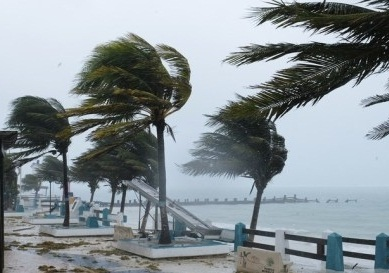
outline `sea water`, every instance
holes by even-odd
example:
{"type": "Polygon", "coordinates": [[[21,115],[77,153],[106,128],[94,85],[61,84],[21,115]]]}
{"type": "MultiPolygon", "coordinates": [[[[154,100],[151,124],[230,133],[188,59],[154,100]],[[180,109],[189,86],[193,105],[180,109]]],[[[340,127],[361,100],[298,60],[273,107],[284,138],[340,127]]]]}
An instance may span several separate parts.
{"type": "MultiPolygon", "coordinates": [[[[389,234],[389,187],[335,187],[331,188],[319,187],[293,187],[288,188],[267,188],[262,196],[270,199],[274,197],[292,196],[296,195],[299,198],[306,198],[312,200],[318,199],[319,202],[297,203],[263,203],[260,207],[257,229],[273,231],[280,229],[286,230],[293,234],[321,238],[327,234],[335,232],[344,237],[374,240],[378,234],[383,233],[389,234]],[[326,202],[337,198],[338,202],[326,202]]],[[[236,223],[244,223],[249,228],[254,204],[238,204],[232,205],[218,204],[216,205],[207,205],[185,206],[185,208],[202,220],[209,221],[214,225],[226,229],[234,229],[236,223]]],[[[232,196],[230,191],[199,191],[195,196],[193,191],[190,196],[185,196],[185,192],[172,192],[172,199],[184,198],[204,200],[206,198],[224,200],[223,196],[240,200],[244,198],[253,200],[253,195],[248,195],[246,191],[235,191],[232,196]]],[[[344,257],[345,268],[351,270],[345,272],[373,272],[374,261],[344,257]]],[[[143,211],[136,207],[126,207],[125,212],[128,218],[127,225],[137,229],[140,223],[139,219],[143,217],[143,211]]],[[[320,261],[293,256],[290,259],[301,268],[312,268],[312,272],[317,272],[323,265],[320,261]]],[[[374,254],[374,246],[350,244],[343,244],[343,249],[349,251],[370,254],[374,254]]],[[[316,248],[315,244],[290,242],[290,248],[316,253],[316,248]]],[[[269,238],[260,237],[256,236],[255,241],[274,244],[274,239],[268,241],[269,238]]],[[[152,219],[148,219],[148,228],[152,228],[152,219]]]]}
{"type": "MultiPolygon", "coordinates": [[[[321,237],[323,232],[335,232],[345,237],[349,237],[365,239],[374,239],[378,234],[383,233],[389,234],[389,187],[335,187],[331,188],[317,187],[305,187],[291,188],[273,188],[264,192],[263,197],[270,199],[274,197],[293,196],[295,193],[298,198],[306,198],[310,200],[318,199],[319,202],[295,203],[265,203],[260,206],[257,229],[273,231],[279,229],[290,230],[297,234],[317,237],[321,237]],[[338,202],[326,202],[337,198],[338,202]]],[[[249,228],[254,204],[237,204],[233,205],[221,204],[215,205],[207,205],[185,206],[185,208],[202,220],[210,221],[213,225],[223,228],[234,229],[236,223],[244,223],[249,228]]],[[[128,207],[124,213],[128,215],[130,223],[136,227],[143,212],[136,207],[128,207]]],[[[216,195],[205,192],[194,197],[202,200],[206,198],[224,200],[220,191],[216,195]]],[[[240,195],[238,191],[235,196],[239,201],[245,198],[252,200],[254,195],[240,195]]]]}

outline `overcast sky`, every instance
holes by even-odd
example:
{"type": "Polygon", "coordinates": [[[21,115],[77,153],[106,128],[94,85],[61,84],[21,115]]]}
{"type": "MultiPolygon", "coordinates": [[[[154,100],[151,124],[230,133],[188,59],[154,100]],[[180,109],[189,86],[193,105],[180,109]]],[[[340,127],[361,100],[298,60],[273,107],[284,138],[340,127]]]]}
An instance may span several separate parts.
{"type": "MultiPolygon", "coordinates": [[[[223,178],[191,177],[181,174],[176,166],[190,160],[189,150],[202,133],[211,130],[203,125],[206,121],[204,114],[211,114],[231,100],[235,100],[235,94],[254,94],[245,87],[267,81],[275,71],[287,65],[286,59],[269,63],[261,63],[237,68],[221,62],[230,53],[249,43],[306,42],[319,39],[328,41],[334,38],[313,36],[297,28],[282,30],[268,24],[257,27],[246,16],[250,7],[266,6],[265,1],[243,0],[199,0],[195,1],[159,0],[130,1],[126,0],[105,1],[101,0],[1,0],[0,5],[1,59],[0,66],[0,123],[3,127],[10,109],[10,102],[19,96],[30,95],[56,98],[67,108],[77,106],[80,99],[68,93],[74,85],[74,79],[95,46],[111,41],[128,33],[135,33],[154,45],[161,43],[171,45],[186,56],[191,66],[193,94],[183,109],[167,120],[175,130],[176,143],[166,137],[166,148],[168,195],[185,197],[205,190],[216,196],[217,191],[248,194],[252,182],[241,179],[230,181],[223,178]]],[[[384,92],[387,75],[372,77],[353,89],[350,85],[341,88],[324,98],[319,104],[292,111],[276,123],[279,133],[285,137],[289,153],[284,171],[274,178],[271,187],[318,186],[387,186],[388,152],[388,139],[373,141],[366,139],[365,135],[370,129],[386,119],[389,111],[382,105],[363,109],[359,102],[364,98],[384,92]]],[[[74,138],[70,150],[69,158],[75,158],[88,147],[83,136],[74,138]]],[[[358,1],[345,1],[352,4],[358,1]]]]}

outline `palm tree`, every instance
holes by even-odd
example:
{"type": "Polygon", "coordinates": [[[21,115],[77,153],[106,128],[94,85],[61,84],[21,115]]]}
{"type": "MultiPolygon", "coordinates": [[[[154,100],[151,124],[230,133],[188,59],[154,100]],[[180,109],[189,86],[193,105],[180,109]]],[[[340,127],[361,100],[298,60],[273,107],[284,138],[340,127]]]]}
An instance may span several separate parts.
{"type": "Polygon", "coordinates": [[[41,181],[45,181],[49,182],[49,199],[50,215],[52,211],[52,183],[58,183],[62,185],[63,185],[63,162],[56,157],[52,156],[45,156],[43,159],[41,164],[36,164],[38,165],[34,168],[35,170],[35,174],[39,179],[41,181]]]}
{"type": "Polygon", "coordinates": [[[155,136],[146,131],[142,131],[135,135],[126,138],[118,136],[107,137],[101,140],[95,142],[93,147],[76,159],[76,165],[85,166],[92,162],[93,170],[89,167],[85,167],[93,172],[96,179],[105,180],[111,188],[111,201],[110,208],[112,212],[114,202],[114,197],[117,192],[122,192],[121,212],[124,212],[124,208],[127,189],[127,185],[122,182],[134,179],[140,179],[152,186],[156,187],[155,178],[157,171],[156,163],[157,153],[157,142],[155,136]],[[117,143],[122,141],[126,140],[121,146],[117,146],[117,143]]]}
{"type": "Polygon", "coordinates": [[[92,159],[85,161],[80,160],[76,159],[73,165],[70,169],[70,176],[72,181],[85,183],[88,185],[91,194],[89,202],[93,202],[95,191],[99,188],[99,184],[102,180],[100,172],[100,166],[97,159],[92,159]]]}
{"type": "MultiPolygon", "coordinates": [[[[70,214],[69,207],[69,196],[67,170],[67,154],[70,143],[70,137],[59,137],[58,133],[71,130],[68,118],[61,116],[65,111],[64,107],[56,100],[52,98],[46,99],[33,96],[25,96],[15,99],[12,103],[12,110],[7,122],[8,127],[18,131],[18,139],[13,147],[22,150],[15,155],[19,158],[25,158],[31,155],[49,151],[54,148],[62,156],[63,192],[65,204],[65,215],[63,225],[68,227],[70,214]]],[[[31,158],[36,158],[44,154],[44,153],[31,158]]]]}
{"type": "Polygon", "coordinates": [[[265,115],[276,119],[282,116],[292,109],[307,105],[309,103],[315,104],[327,94],[352,81],[357,85],[373,74],[386,72],[389,67],[389,62],[387,45],[389,41],[389,2],[385,0],[361,0],[368,7],[326,1],[311,3],[285,2],[281,0],[271,0],[271,7],[253,8],[249,16],[259,25],[268,22],[281,28],[294,27],[300,27],[315,34],[336,34],[338,38],[334,43],[326,43],[314,42],[297,44],[289,43],[281,43],[261,45],[257,44],[241,47],[240,51],[232,53],[224,61],[237,66],[263,61],[270,61],[287,56],[294,65],[276,72],[271,80],[252,87],[260,92],[243,100],[254,102],[265,115]]]}
{"type": "Polygon", "coordinates": [[[42,184],[43,181],[36,175],[34,174],[28,174],[24,176],[21,181],[21,190],[23,191],[27,191],[34,190],[35,200],[36,205],[38,201],[38,193],[41,188],[42,184]]]}
{"type": "Polygon", "coordinates": [[[228,108],[222,109],[215,115],[208,115],[208,126],[216,127],[214,132],[206,133],[202,134],[200,140],[195,143],[195,149],[191,150],[191,154],[195,159],[181,166],[184,173],[195,176],[201,175],[218,176],[223,176],[229,178],[234,178],[238,176],[253,179],[253,186],[251,192],[255,186],[257,192],[250,227],[252,229],[256,229],[258,219],[260,204],[263,192],[272,178],[283,170],[287,156],[287,151],[285,147],[285,141],[283,137],[277,133],[275,124],[262,116],[255,114],[255,106],[246,104],[244,108],[249,108],[253,111],[251,116],[242,115],[237,112],[240,107],[236,108],[237,103],[230,103],[228,108]],[[229,111],[232,107],[236,111],[229,111]]]}
{"type": "MultiPolygon", "coordinates": [[[[108,136],[117,135],[127,136],[136,134],[151,126],[155,126],[158,146],[159,194],[159,202],[162,227],[159,243],[166,244],[171,242],[169,231],[166,204],[166,178],[164,136],[165,131],[174,138],[172,129],[166,122],[166,118],[183,107],[191,94],[190,75],[190,70],[188,62],[185,57],[172,47],[161,44],[154,47],[137,35],[131,34],[97,47],[78,76],[77,83],[73,93],[87,97],[77,109],[69,109],[68,116],[84,116],[92,115],[73,124],[74,135],[94,128],[89,137],[93,140],[101,139],[108,136]]],[[[125,142],[117,142],[118,147],[125,142]]]]}
{"type": "Polygon", "coordinates": [[[54,182],[60,183],[62,186],[63,182],[63,162],[56,157],[52,156],[45,156],[42,161],[42,163],[38,164],[35,168],[35,174],[43,181],[47,181],[51,183],[54,182]]]}

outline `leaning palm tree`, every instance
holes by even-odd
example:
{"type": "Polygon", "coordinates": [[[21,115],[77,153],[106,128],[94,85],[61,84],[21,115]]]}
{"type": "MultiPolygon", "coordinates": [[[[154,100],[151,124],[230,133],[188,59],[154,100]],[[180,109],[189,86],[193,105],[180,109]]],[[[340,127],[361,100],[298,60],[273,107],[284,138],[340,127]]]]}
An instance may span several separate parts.
{"type": "Polygon", "coordinates": [[[65,214],[63,226],[69,226],[69,219],[70,215],[69,206],[69,201],[67,168],[67,154],[70,143],[70,137],[59,137],[57,133],[70,130],[70,126],[68,118],[59,115],[65,112],[64,107],[56,100],[52,98],[46,99],[33,96],[26,96],[15,99],[12,103],[12,109],[7,122],[8,127],[18,131],[18,139],[13,147],[22,150],[15,154],[16,158],[21,158],[23,160],[30,156],[34,159],[42,155],[46,152],[52,152],[53,147],[62,156],[63,192],[65,204],[65,214]]]}
{"type": "Polygon", "coordinates": [[[156,187],[155,176],[157,172],[157,168],[155,163],[157,158],[157,142],[155,136],[146,131],[142,131],[137,134],[130,137],[120,146],[116,146],[116,143],[124,140],[124,137],[118,136],[107,137],[94,143],[93,147],[78,157],[75,162],[76,169],[83,169],[75,173],[75,178],[80,177],[79,174],[83,174],[80,178],[87,177],[93,177],[98,180],[105,180],[111,188],[111,202],[110,209],[112,209],[115,195],[119,191],[122,193],[121,212],[124,212],[124,208],[127,189],[127,185],[123,182],[135,179],[141,179],[151,186],[156,187]],[[85,166],[91,163],[90,167],[85,166]],[[86,168],[84,171],[83,166],[86,168]]]}
{"type": "Polygon", "coordinates": [[[324,1],[311,3],[299,3],[295,1],[287,3],[281,0],[271,0],[271,7],[253,8],[248,16],[259,25],[269,22],[281,28],[294,27],[300,27],[315,34],[336,34],[338,39],[331,43],[313,42],[297,44],[291,43],[281,43],[261,45],[255,44],[241,47],[240,51],[232,53],[225,61],[238,66],[263,61],[270,61],[287,56],[294,65],[276,72],[271,80],[254,86],[259,92],[255,95],[250,96],[244,100],[254,102],[264,115],[278,119],[292,109],[304,106],[310,103],[315,104],[327,94],[352,81],[356,86],[372,74],[387,72],[389,68],[389,62],[387,46],[389,42],[389,2],[385,0],[361,0],[359,4],[365,4],[366,7],[341,3],[324,1]]]}
{"type": "Polygon", "coordinates": [[[83,161],[76,158],[73,165],[70,169],[70,176],[73,182],[86,183],[89,188],[91,194],[89,202],[93,202],[95,192],[99,187],[99,183],[103,181],[99,172],[100,170],[100,166],[98,163],[98,159],[91,159],[83,161]]]}
{"type": "Polygon", "coordinates": [[[43,158],[43,159],[41,163],[37,164],[35,168],[34,169],[35,173],[41,180],[45,181],[58,183],[63,184],[63,162],[56,157],[48,155],[43,158]]]}
{"type": "Polygon", "coordinates": [[[262,195],[266,187],[273,177],[278,174],[283,170],[287,156],[287,151],[285,147],[285,141],[283,137],[277,133],[275,124],[260,115],[256,115],[254,107],[246,104],[245,108],[249,107],[252,111],[250,116],[242,115],[236,111],[241,107],[236,107],[236,103],[230,103],[228,108],[222,109],[215,115],[209,115],[208,125],[216,128],[214,132],[204,133],[196,144],[195,149],[191,150],[191,154],[195,159],[182,165],[182,171],[187,174],[195,176],[201,175],[218,176],[223,176],[229,178],[234,178],[239,176],[252,179],[254,183],[251,192],[255,186],[256,189],[256,197],[250,227],[252,229],[256,229],[262,195]],[[233,112],[227,109],[235,108],[233,112]]]}
{"type": "MultiPolygon", "coordinates": [[[[136,134],[151,126],[155,126],[158,144],[159,196],[159,202],[162,227],[159,243],[166,244],[171,242],[169,231],[166,204],[166,178],[164,136],[165,131],[174,138],[172,129],[166,122],[166,118],[183,107],[191,94],[190,75],[190,70],[188,62],[185,57],[172,47],[160,44],[154,47],[137,35],[131,34],[97,47],[78,76],[77,83],[73,91],[74,94],[86,96],[86,98],[77,109],[69,109],[68,116],[80,116],[84,118],[72,125],[74,134],[81,133],[93,128],[89,136],[94,141],[108,136],[117,135],[127,136],[136,134]]],[[[115,145],[119,146],[125,143],[120,141],[115,145]]]]}
{"type": "Polygon", "coordinates": [[[38,194],[41,188],[42,184],[43,181],[36,175],[34,174],[28,174],[24,176],[21,181],[21,190],[24,191],[34,191],[35,204],[37,205],[38,201],[39,194],[38,194]]]}
{"type": "Polygon", "coordinates": [[[57,183],[61,185],[63,185],[63,162],[56,157],[52,156],[45,156],[40,164],[37,164],[35,168],[34,169],[34,174],[38,177],[40,181],[45,181],[49,183],[49,200],[50,214],[55,209],[51,207],[52,201],[52,183],[57,183]]]}

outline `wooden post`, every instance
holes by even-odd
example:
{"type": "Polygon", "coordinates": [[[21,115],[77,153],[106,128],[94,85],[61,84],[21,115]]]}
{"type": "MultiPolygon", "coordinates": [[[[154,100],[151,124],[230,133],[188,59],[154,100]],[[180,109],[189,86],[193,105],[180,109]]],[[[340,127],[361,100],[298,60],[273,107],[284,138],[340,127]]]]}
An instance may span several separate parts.
{"type": "Polygon", "coordinates": [[[342,238],[339,234],[335,233],[331,233],[333,234],[328,235],[327,242],[327,252],[326,269],[328,269],[336,271],[344,271],[343,251],[342,244],[342,238]]]}
{"type": "Polygon", "coordinates": [[[377,235],[376,239],[375,252],[375,264],[374,268],[377,269],[389,269],[389,236],[383,233],[377,235]]]}

